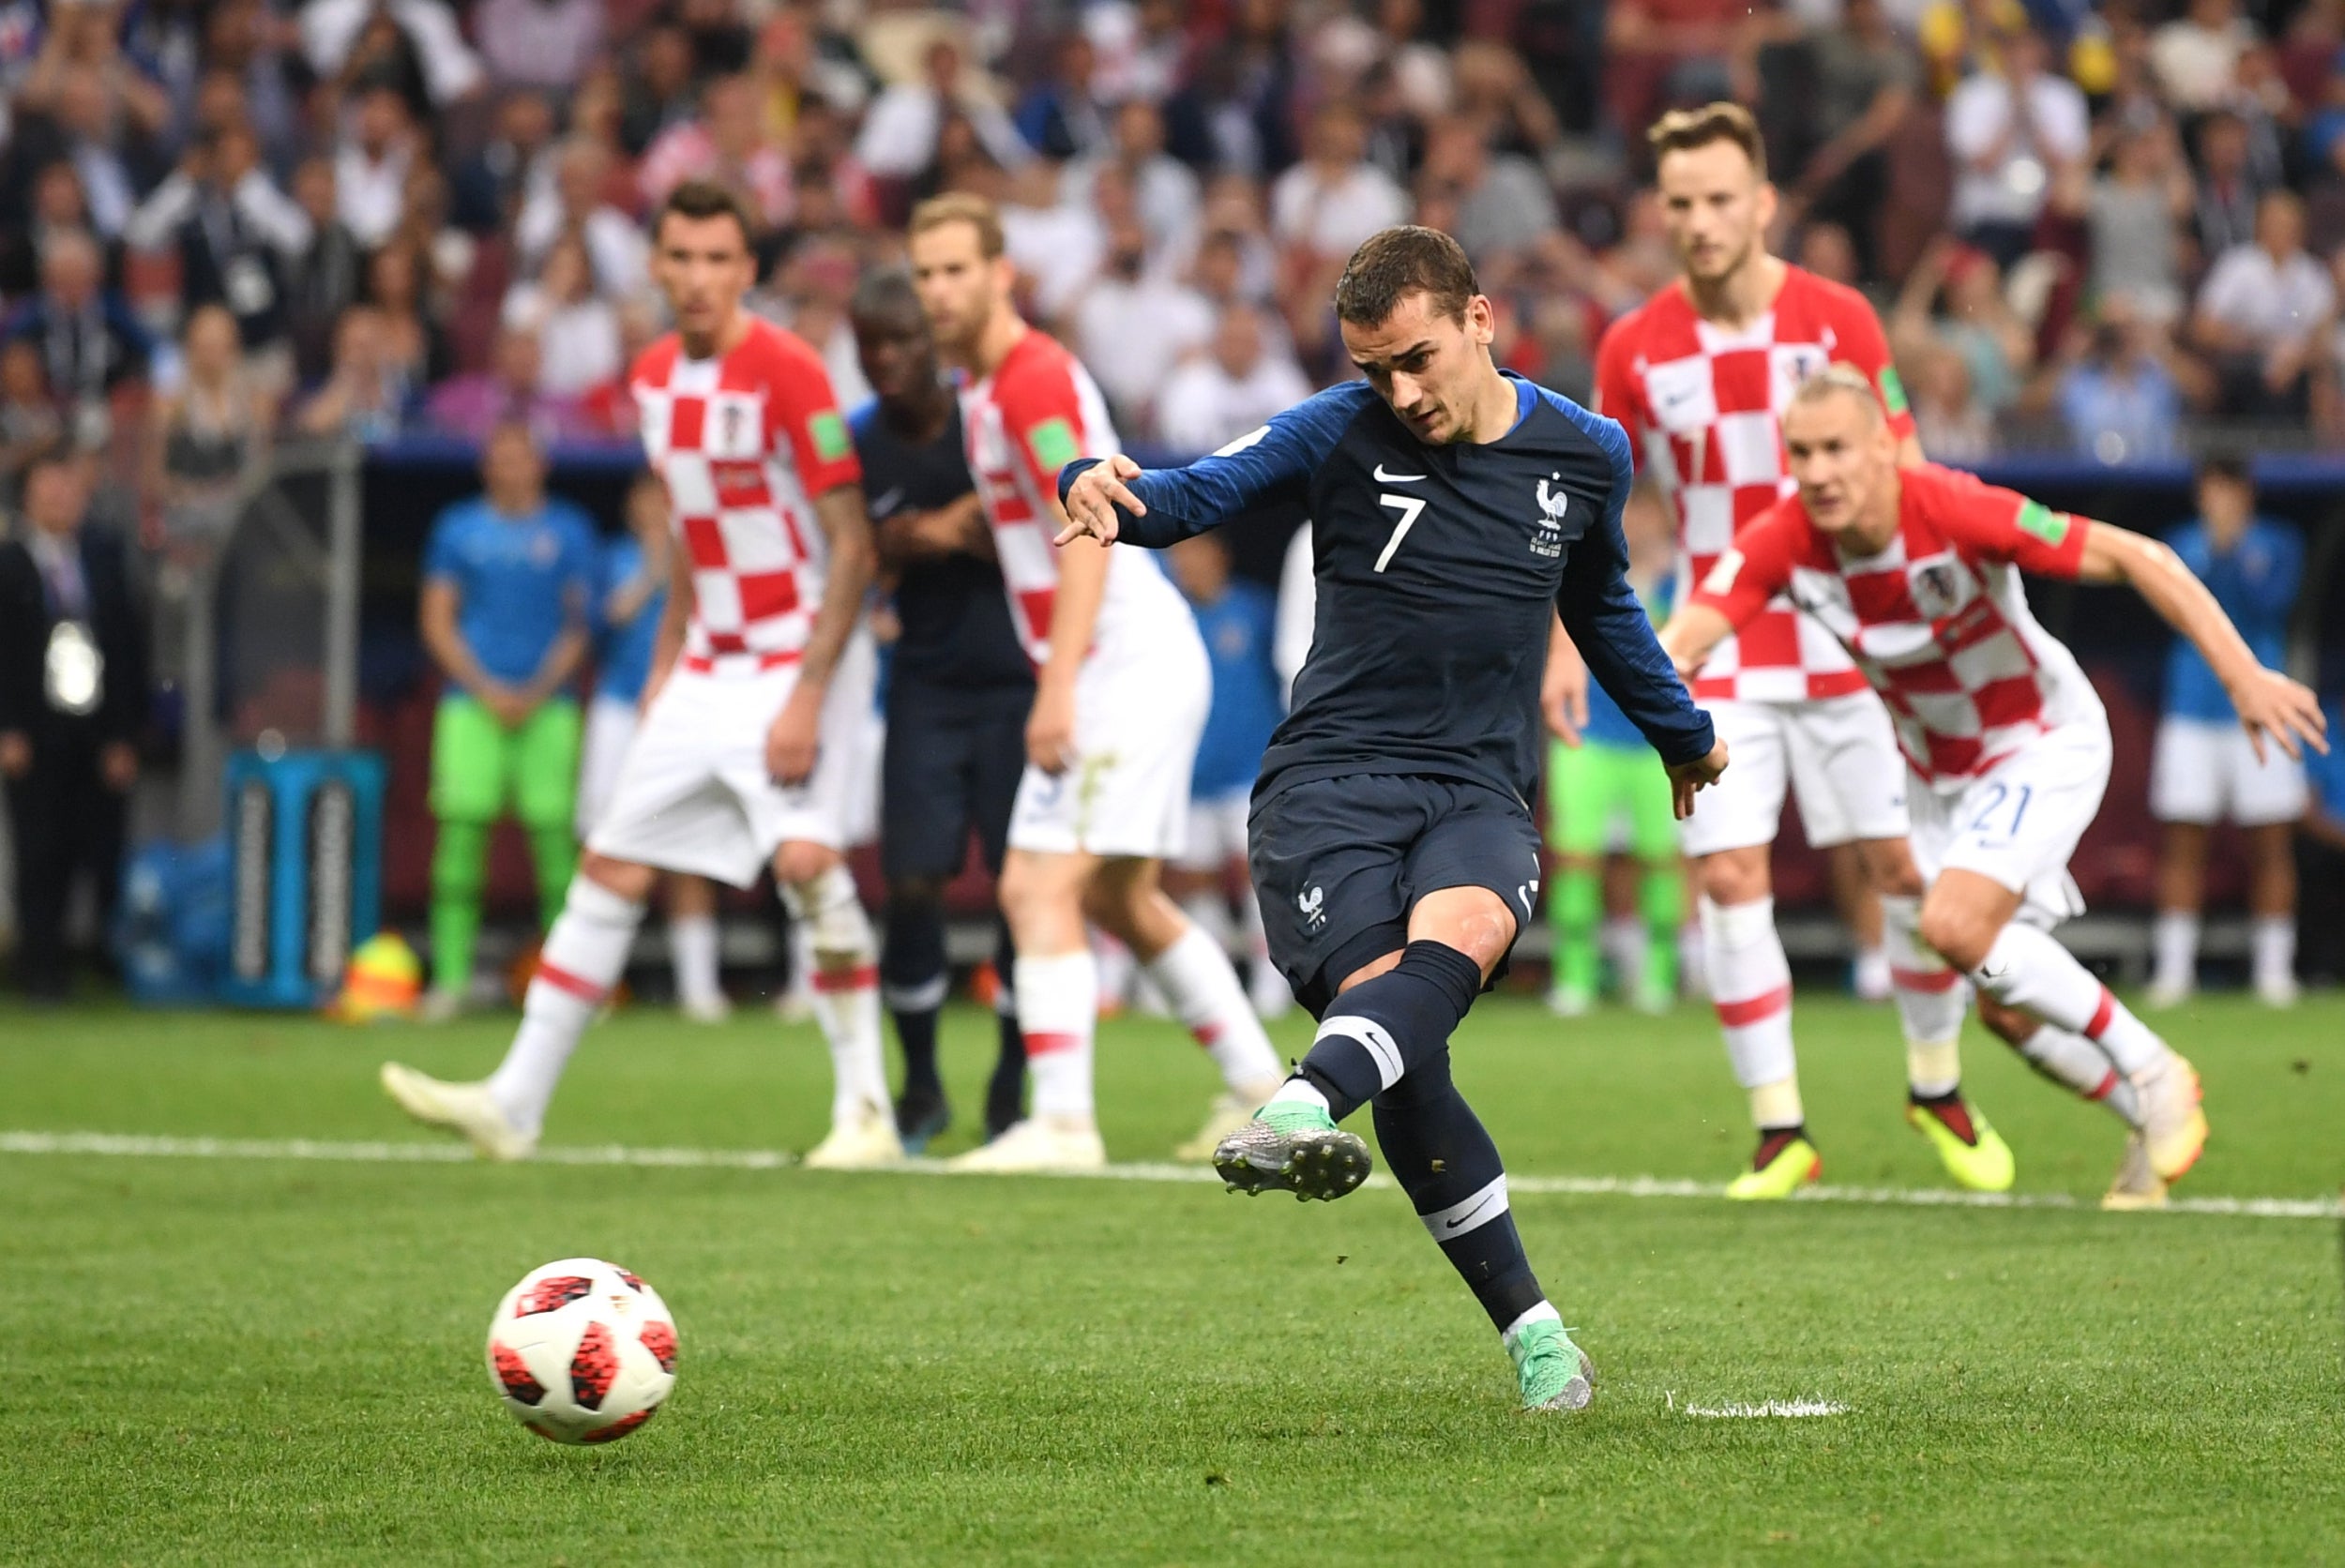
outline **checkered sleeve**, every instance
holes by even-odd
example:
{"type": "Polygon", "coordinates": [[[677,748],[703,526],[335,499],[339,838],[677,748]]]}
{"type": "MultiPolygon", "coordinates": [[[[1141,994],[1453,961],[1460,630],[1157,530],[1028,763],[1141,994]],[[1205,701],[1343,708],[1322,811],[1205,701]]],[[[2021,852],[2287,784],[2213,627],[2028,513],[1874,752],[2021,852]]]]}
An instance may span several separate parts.
{"type": "Polygon", "coordinates": [[[777,333],[777,362],[771,377],[772,393],[766,403],[767,449],[792,461],[808,498],[818,497],[836,487],[858,482],[862,476],[859,460],[826,369],[821,358],[804,342],[777,333]]]}
{"type": "Polygon", "coordinates": [[[1021,364],[1017,372],[998,380],[994,396],[1008,444],[1032,492],[1038,497],[1056,497],[1061,470],[1086,455],[1088,446],[1082,394],[1067,357],[1036,355],[1021,364]]]}
{"type": "Polygon", "coordinates": [[[1768,510],[1737,532],[1732,547],[1719,556],[1690,595],[1688,603],[1704,606],[1723,615],[1738,630],[1763,611],[1770,600],[1787,587],[1808,524],[1795,501],[1786,501],[1768,510]]]}
{"type": "Polygon", "coordinates": [[[1929,520],[1965,551],[1982,559],[2011,564],[2031,574],[2066,580],[2078,578],[2090,522],[2054,510],[2016,491],[1986,484],[1969,474],[1931,466],[1903,475],[1905,484],[1915,487],[1929,520]]]}

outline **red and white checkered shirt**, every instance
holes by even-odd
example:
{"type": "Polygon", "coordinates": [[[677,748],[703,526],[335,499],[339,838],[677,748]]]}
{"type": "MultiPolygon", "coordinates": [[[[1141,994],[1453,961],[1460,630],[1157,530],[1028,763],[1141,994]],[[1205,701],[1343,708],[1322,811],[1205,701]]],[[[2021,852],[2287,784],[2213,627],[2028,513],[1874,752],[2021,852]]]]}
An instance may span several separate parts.
{"type": "MultiPolygon", "coordinates": [[[[1054,536],[1060,525],[1055,508],[1059,471],[1069,461],[1115,453],[1118,441],[1102,394],[1080,360],[1047,334],[1029,328],[989,376],[963,386],[961,396],[968,462],[990,524],[1017,632],[1029,657],[1037,666],[1047,663],[1060,566],[1054,536]]],[[[1093,653],[1130,639],[1132,647],[1189,618],[1186,603],[1158,567],[1127,545],[1112,546],[1107,582],[1093,638],[1093,653]]]]}
{"type": "MultiPolygon", "coordinates": [[[[1679,600],[1730,546],[1737,529],[1791,492],[1778,419],[1799,383],[1828,363],[1849,363],[1873,381],[1900,440],[1914,426],[1878,318],[1860,294],[1789,265],[1774,305],[1741,332],[1730,332],[1701,318],[1679,281],[1611,325],[1599,346],[1596,372],[1597,410],[1626,426],[1643,472],[1656,474],[1675,508],[1679,528],[1679,600]]],[[[1716,650],[1692,685],[1696,700],[1803,701],[1860,691],[1865,682],[1838,645],[1783,604],[1773,607],[1716,650]]]]}
{"type": "Polygon", "coordinates": [[[666,486],[676,531],[691,572],[695,602],[682,656],[686,669],[726,673],[752,672],[796,661],[805,648],[823,593],[824,540],[811,498],[860,478],[859,464],[822,359],[803,339],[754,318],[743,340],[719,358],[687,358],[675,335],[665,336],[643,353],[628,375],[648,461],[666,486]]]}
{"type": "Polygon", "coordinates": [[[1692,596],[1739,626],[1750,623],[1784,594],[1847,650],[1890,710],[1901,748],[1916,774],[1932,784],[1957,785],[1982,773],[2048,730],[2102,714],[2101,703],[2071,654],[2036,622],[2027,605],[2020,571],[2072,580],[2078,576],[2089,524],[1960,472],[1929,465],[1902,471],[1899,530],[1878,554],[1851,555],[1813,523],[1797,496],[1778,504],[1741,531],[1692,596]]]}

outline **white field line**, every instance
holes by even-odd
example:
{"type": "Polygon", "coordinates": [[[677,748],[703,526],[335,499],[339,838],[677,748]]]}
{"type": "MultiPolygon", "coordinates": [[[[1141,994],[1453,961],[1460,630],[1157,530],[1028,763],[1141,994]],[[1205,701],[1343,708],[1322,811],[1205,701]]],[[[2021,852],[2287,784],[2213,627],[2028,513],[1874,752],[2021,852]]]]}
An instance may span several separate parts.
{"type": "Polygon", "coordinates": [[[1770,1399],[1759,1404],[1734,1403],[1713,1407],[1697,1406],[1691,1403],[1682,1407],[1676,1406],[1673,1392],[1667,1396],[1671,1410],[1691,1417],[1716,1419],[1786,1419],[1833,1416],[1848,1412],[1848,1407],[1836,1401],[1804,1398],[1786,1400],[1770,1399]]]}
{"type": "MultiPolygon", "coordinates": [[[[187,1158],[254,1161],[303,1161],[372,1164],[469,1163],[475,1156],[457,1142],[230,1138],[77,1132],[0,1131],[0,1154],[187,1158]]],[[[537,1163],[586,1167],[688,1168],[773,1170],[795,1165],[796,1155],[773,1150],[670,1148],[605,1145],[541,1147],[534,1157],[537,1163]]],[[[1896,1207],[2034,1210],[2088,1210],[2091,1201],[2060,1193],[1985,1194],[1953,1189],[1819,1186],[1799,1191],[1793,1201],[1896,1207]]],[[[1683,1179],[1517,1175],[1507,1177],[1514,1195],[1623,1197],[1636,1199],[1719,1199],[1722,1185],[1683,1179]]],[[[2260,1218],[2345,1219],[2345,1206],[2334,1199],[2195,1197],[2175,1199],[2160,1213],[2260,1218]]],[[[1130,1163],[1090,1172],[1066,1173],[1059,1179],[1205,1184],[1218,1180],[1208,1168],[1158,1163],[1130,1163]]],[[[927,1176],[960,1176],[943,1162],[917,1158],[892,1168],[898,1173],[927,1176]]],[[[1377,1174],[1368,1184],[1389,1186],[1389,1178],[1377,1174]]]]}

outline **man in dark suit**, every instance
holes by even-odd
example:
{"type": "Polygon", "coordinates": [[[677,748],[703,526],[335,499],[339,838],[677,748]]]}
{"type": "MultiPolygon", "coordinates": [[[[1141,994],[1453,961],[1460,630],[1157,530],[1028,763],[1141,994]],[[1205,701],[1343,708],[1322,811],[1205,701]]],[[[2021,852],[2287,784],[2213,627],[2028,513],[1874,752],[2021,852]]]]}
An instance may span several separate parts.
{"type": "Polygon", "coordinates": [[[133,742],[146,716],[149,680],[147,631],[120,538],[83,528],[91,495],[83,460],[68,453],[37,458],[25,475],[20,536],[0,545],[0,781],[4,781],[17,858],[18,974],[28,996],[53,1002],[68,994],[69,974],[63,927],[75,876],[86,869],[95,881],[101,930],[113,909],[123,852],[127,798],[138,767],[133,742]]]}

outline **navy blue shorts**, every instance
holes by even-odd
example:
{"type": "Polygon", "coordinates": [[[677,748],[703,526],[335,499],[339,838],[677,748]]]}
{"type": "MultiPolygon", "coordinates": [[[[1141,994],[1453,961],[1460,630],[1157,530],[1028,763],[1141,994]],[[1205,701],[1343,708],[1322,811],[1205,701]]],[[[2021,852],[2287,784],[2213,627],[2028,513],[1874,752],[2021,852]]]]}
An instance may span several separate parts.
{"type": "Polygon", "coordinates": [[[1539,831],[1530,810],[1519,800],[1477,785],[1421,776],[1353,776],[1297,783],[1256,802],[1249,822],[1249,863],[1263,915],[1271,958],[1313,1017],[1322,1015],[1340,982],[1361,966],[1406,945],[1409,912],[1421,897],[1446,887],[1488,887],[1518,912],[1518,932],[1536,902],[1541,873],[1539,831]]]}
{"type": "Polygon", "coordinates": [[[892,684],[886,706],[886,734],[882,775],[882,869],[886,880],[951,879],[964,865],[970,834],[976,833],[988,869],[998,873],[1003,860],[1012,805],[1027,761],[1024,733],[1032,701],[1031,690],[973,691],[892,684]]]}

